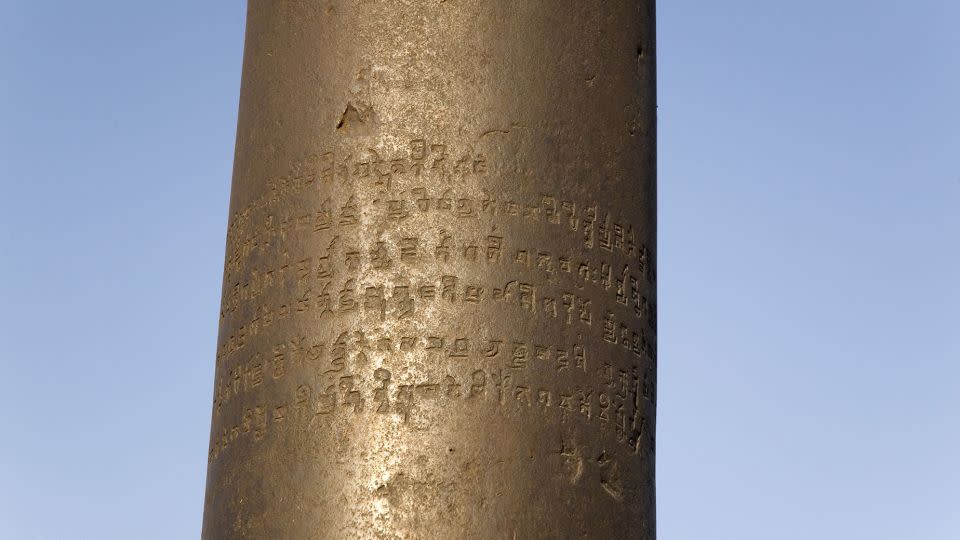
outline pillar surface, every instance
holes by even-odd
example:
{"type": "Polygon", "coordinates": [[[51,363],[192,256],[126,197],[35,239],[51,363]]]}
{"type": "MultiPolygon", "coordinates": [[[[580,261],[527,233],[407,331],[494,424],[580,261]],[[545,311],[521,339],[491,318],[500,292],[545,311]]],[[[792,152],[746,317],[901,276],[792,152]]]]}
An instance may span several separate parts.
{"type": "Polygon", "coordinates": [[[654,538],[654,448],[656,359],[654,0],[374,0],[328,1],[250,0],[220,319],[203,538],[654,538]]]}

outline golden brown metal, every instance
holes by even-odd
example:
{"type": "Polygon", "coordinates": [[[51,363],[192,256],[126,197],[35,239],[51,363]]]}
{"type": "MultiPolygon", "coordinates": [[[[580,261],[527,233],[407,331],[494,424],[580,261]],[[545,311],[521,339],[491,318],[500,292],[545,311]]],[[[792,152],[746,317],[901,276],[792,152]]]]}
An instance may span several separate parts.
{"type": "Polygon", "coordinates": [[[655,298],[655,85],[653,0],[254,0],[250,1],[223,291],[203,538],[654,538],[655,298]]]}

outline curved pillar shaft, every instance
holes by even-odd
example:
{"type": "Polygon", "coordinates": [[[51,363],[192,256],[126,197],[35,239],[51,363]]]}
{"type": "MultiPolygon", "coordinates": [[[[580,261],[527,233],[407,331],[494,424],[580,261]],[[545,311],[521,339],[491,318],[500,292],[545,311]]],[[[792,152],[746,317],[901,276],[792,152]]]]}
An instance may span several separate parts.
{"type": "Polygon", "coordinates": [[[221,312],[203,538],[654,538],[655,313],[655,85],[653,0],[310,0],[250,0],[221,312]]]}

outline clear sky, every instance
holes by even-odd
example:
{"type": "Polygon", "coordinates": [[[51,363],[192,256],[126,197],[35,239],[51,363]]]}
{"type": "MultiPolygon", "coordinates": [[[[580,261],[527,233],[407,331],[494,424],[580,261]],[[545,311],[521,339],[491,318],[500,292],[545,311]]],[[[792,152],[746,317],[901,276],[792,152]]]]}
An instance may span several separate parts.
{"type": "MultiPolygon", "coordinates": [[[[662,540],[959,539],[960,533],[960,136],[960,3],[955,0],[806,0],[663,0],[658,9],[660,160],[658,527],[662,540]]],[[[170,539],[198,537],[202,510],[219,299],[239,85],[245,6],[241,0],[61,0],[0,0],[0,517],[0,538],[170,539]]]]}

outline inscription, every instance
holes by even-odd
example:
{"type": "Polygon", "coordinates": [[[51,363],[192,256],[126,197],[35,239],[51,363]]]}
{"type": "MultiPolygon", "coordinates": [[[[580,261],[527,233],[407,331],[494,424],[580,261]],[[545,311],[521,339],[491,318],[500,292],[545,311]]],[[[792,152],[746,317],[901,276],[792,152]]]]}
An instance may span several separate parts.
{"type": "MultiPolygon", "coordinates": [[[[302,287],[312,285],[322,287],[339,272],[355,273],[364,268],[382,270],[394,267],[413,268],[424,262],[451,263],[458,269],[479,268],[495,265],[505,269],[531,270],[549,282],[567,282],[579,289],[590,288],[601,293],[613,303],[632,310],[636,318],[646,320],[651,329],[655,329],[655,308],[646,296],[647,284],[640,273],[625,264],[617,271],[614,265],[602,259],[591,259],[545,249],[513,246],[500,235],[488,235],[468,241],[455,242],[447,231],[441,229],[435,237],[401,236],[398,241],[378,240],[364,249],[359,245],[346,245],[338,236],[333,238],[322,253],[291,260],[289,254],[283,254],[275,266],[265,269],[251,268],[247,278],[227,286],[222,304],[221,318],[237,311],[243,303],[254,301],[268,289],[294,283],[302,287]]],[[[464,296],[479,298],[484,291],[476,288],[464,292],[464,296]]]]}
{"type": "Polygon", "coordinates": [[[345,418],[375,426],[386,422],[421,429],[434,417],[454,408],[486,406],[506,417],[529,416],[543,422],[589,426],[600,431],[618,452],[583,455],[575,444],[564,442],[560,452],[574,484],[582,477],[585,459],[599,477],[601,490],[618,502],[624,498],[619,455],[651,456],[654,448],[652,420],[656,358],[655,262],[645,240],[651,233],[598,202],[546,189],[538,194],[513,191],[515,170],[487,158],[480,143],[454,144],[415,138],[402,148],[328,149],[299,159],[284,173],[265,180],[266,189],[233,213],[229,224],[214,409],[215,436],[208,457],[213,461],[238,444],[257,444],[283,429],[298,432],[329,429],[345,418]],[[442,324],[446,314],[505,318],[473,333],[442,324]],[[551,337],[539,337],[508,326],[513,322],[534,325],[551,337]],[[290,328],[299,335],[283,337],[290,328]]]}
{"type": "MultiPolygon", "coordinates": [[[[222,408],[235,398],[256,390],[267,382],[283,378],[289,372],[310,373],[321,379],[338,376],[348,370],[370,366],[371,357],[381,357],[398,354],[413,355],[424,353],[429,358],[440,358],[457,363],[468,360],[480,360],[490,362],[501,362],[505,368],[519,370],[533,369],[561,374],[570,371],[588,374],[587,351],[580,338],[572,344],[548,344],[503,336],[495,337],[478,337],[437,334],[393,336],[389,334],[369,335],[361,331],[343,331],[332,341],[318,341],[301,335],[266,348],[269,353],[256,352],[238,363],[223,367],[215,385],[214,413],[219,415],[222,408]]],[[[598,380],[608,383],[612,380],[613,368],[609,363],[595,368],[598,380]]]]}
{"type": "Polygon", "coordinates": [[[399,284],[362,282],[352,278],[336,283],[328,281],[316,291],[308,288],[287,303],[258,305],[253,311],[252,317],[227,336],[218,349],[218,363],[226,356],[244,348],[248,340],[281,321],[310,316],[320,319],[338,319],[348,315],[370,316],[379,321],[408,319],[430,307],[458,306],[464,307],[490,304],[508,306],[539,319],[561,325],[588,328],[602,324],[604,340],[619,345],[639,357],[655,358],[655,348],[646,330],[631,317],[618,317],[611,311],[603,312],[602,321],[591,299],[575,291],[556,290],[550,286],[541,286],[515,279],[491,285],[450,275],[441,275],[433,279],[404,281],[399,284]]]}
{"type": "Polygon", "coordinates": [[[432,377],[421,374],[403,378],[397,377],[387,368],[374,368],[360,375],[346,374],[329,384],[300,383],[282,403],[261,402],[244,408],[233,423],[225,420],[210,449],[209,460],[213,461],[238,440],[247,438],[259,443],[272,429],[281,429],[289,423],[301,430],[318,428],[335,415],[390,415],[399,422],[407,422],[425,406],[427,411],[442,410],[454,403],[484,403],[493,405],[506,415],[535,411],[544,417],[561,423],[574,422],[593,425],[634,454],[654,454],[655,443],[652,427],[643,411],[649,409],[654,401],[653,386],[648,374],[635,367],[629,372],[621,370],[619,379],[600,389],[574,386],[562,387],[530,382],[503,368],[475,369],[467,375],[448,373],[432,377]]]}
{"type": "MultiPolygon", "coordinates": [[[[226,270],[229,276],[241,270],[242,262],[257,252],[283,245],[290,235],[331,234],[359,227],[363,215],[379,222],[402,222],[416,216],[439,212],[456,219],[485,217],[492,223],[496,217],[520,219],[519,225],[538,223],[555,226],[567,236],[573,235],[582,248],[618,255],[616,260],[633,266],[636,273],[651,285],[655,283],[654,267],[647,247],[638,241],[634,226],[613,218],[611,212],[598,210],[597,204],[586,205],[544,194],[540,201],[531,205],[518,203],[511,200],[498,200],[485,189],[480,196],[455,194],[451,188],[438,193],[429,193],[427,188],[420,187],[401,191],[394,199],[376,198],[369,201],[360,200],[357,195],[349,195],[344,201],[336,202],[330,197],[324,198],[316,209],[291,216],[280,216],[270,213],[255,221],[249,214],[235,220],[228,230],[226,270]]],[[[533,256],[539,255],[539,250],[532,250],[533,256]]]]}

